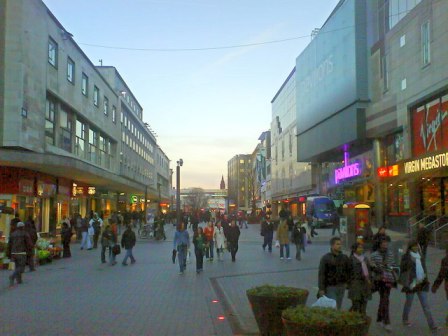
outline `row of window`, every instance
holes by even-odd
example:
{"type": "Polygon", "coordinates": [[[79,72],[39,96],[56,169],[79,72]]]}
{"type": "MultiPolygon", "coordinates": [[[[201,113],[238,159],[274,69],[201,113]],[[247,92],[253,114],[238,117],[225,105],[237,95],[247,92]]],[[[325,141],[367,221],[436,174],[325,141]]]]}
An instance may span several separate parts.
{"type": "Polygon", "coordinates": [[[142,131],[141,131],[132,123],[131,118],[128,118],[126,114],[122,112],[121,113],[121,122],[124,128],[128,130],[140,143],[152,153],[153,153],[154,149],[154,148],[150,140],[146,137],[142,131]]]}
{"type": "Polygon", "coordinates": [[[125,144],[131,149],[138,155],[151,164],[154,165],[154,159],[151,154],[147,151],[146,152],[147,147],[144,147],[139,144],[130,136],[125,132],[122,132],[122,143],[125,144]]]}
{"type": "MultiPolygon", "coordinates": [[[[58,44],[49,36],[48,47],[48,62],[57,69],[58,67],[58,44]]],[[[67,56],[67,79],[71,84],[75,85],[75,80],[76,66],[74,60],[67,56]]],[[[89,77],[82,71],[81,82],[81,92],[85,97],[89,97],[89,77]]],[[[99,107],[100,105],[100,90],[95,84],[93,87],[93,102],[94,106],[99,107]]],[[[103,112],[105,116],[109,116],[109,100],[105,95],[103,98],[103,112]]],[[[112,104],[112,122],[116,124],[116,107],[112,104]]]]}

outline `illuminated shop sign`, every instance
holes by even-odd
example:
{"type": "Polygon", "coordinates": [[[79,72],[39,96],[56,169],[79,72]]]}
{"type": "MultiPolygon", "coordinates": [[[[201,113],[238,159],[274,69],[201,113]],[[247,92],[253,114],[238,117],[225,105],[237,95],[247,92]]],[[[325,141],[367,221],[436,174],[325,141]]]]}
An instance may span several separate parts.
{"type": "Polygon", "coordinates": [[[418,172],[441,168],[448,167],[448,152],[446,152],[441,154],[433,155],[410,161],[404,163],[404,168],[405,174],[416,173],[418,172]]]}
{"type": "Polygon", "coordinates": [[[334,173],[335,179],[335,183],[338,184],[343,180],[361,175],[361,166],[359,162],[355,162],[355,163],[336,169],[335,169],[334,173]]]}
{"type": "Polygon", "coordinates": [[[399,174],[399,169],[398,165],[394,165],[392,166],[386,166],[377,168],[377,173],[378,177],[382,178],[389,177],[398,176],[399,174]]]}

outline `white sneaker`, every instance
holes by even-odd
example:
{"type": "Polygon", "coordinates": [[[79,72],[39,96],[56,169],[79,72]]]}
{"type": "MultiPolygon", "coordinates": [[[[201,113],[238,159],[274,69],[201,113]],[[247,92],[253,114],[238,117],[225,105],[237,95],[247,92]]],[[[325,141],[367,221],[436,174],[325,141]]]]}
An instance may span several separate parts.
{"type": "Polygon", "coordinates": [[[287,260],[292,260],[292,258],[290,257],[288,257],[287,260]]]}
{"type": "Polygon", "coordinates": [[[283,258],[285,257],[280,257],[281,260],[285,259],[283,258]]]}

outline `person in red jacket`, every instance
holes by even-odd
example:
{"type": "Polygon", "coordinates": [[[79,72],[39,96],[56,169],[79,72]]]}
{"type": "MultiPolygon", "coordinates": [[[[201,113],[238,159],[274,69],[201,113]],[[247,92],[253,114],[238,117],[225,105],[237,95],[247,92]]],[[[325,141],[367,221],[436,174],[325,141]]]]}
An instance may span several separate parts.
{"type": "Polygon", "coordinates": [[[213,222],[209,221],[203,231],[203,233],[205,237],[206,243],[206,247],[205,252],[207,260],[211,262],[213,261],[214,253],[213,248],[214,250],[214,239],[213,241],[214,233],[214,229],[213,222]]]}
{"type": "MultiPolygon", "coordinates": [[[[445,287],[446,297],[448,301],[448,243],[446,246],[446,256],[442,259],[441,264],[441,266],[437,277],[433,284],[431,289],[432,293],[436,293],[443,281],[445,281],[445,287]]],[[[448,316],[447,314],[446,321],[447,327],[448,325],[448,316]]]]}

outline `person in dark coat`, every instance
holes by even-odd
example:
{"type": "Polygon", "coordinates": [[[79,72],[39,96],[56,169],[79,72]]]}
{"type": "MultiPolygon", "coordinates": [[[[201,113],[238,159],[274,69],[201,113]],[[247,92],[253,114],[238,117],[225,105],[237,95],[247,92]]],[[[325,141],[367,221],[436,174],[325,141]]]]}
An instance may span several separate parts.
{"type": "Polygon", "coordinates": [[[417,237],[417,241],[420,246],[422,254],[423,259],[426,259],[427,248],[430,240],[430,231],[426,228],[424,223],[420,222],[418,225],[417,237]]]}
{"type": "Polygon", "coordinates": [[[21,222],[20,217],[19,219],[19,214],[17,213],[15,213],[15,216],[12,220],[11,218],[10,225],[10,231],[9,235],[10,235],[16,230],[17,226],[18,223],[21,222]]]}
{"type": "Polygon", "coordinates": [[[122,236],[121,243],[122,248],[126,249],[126,253],[121,265],[126,266],[127,264],[127,259],[130,258],[131,260],[131,264],[134,264],[136,261],[133,255],[132,250],[136,243],[136,236],[132,229],[130,225],[128,225],[122,236]]]}
{"type": "Polygon", "coordinates": [[[374,251],[378,250],[383,240],[388,240],[386,241],[390,242],[390,238],[386,233],[386,228],[385,226],[381,226],[378,230],[376,234],[372,236],[372,250],[374,251]]]}
{"type": "Polygon", "coordinates": [[[264,238],[264,241],[262,246],[264,251],[265,250],[267,245],[268,249],[268,250],[271,254],[272,250],[272,244],[273,238],[274,226],[270,219],[271,218],[266,218],[262,221],[261,228],[261,234],[264,238]]]}
{"type": "Polygon", "coordinates": [[[34,248],[38,238],[34,220],[33,220],[31,216],[30,215],[25,223],[25,228],[23,229],[27,232],[30,237],[32,243],[32,247],[29,252],[27,256],[27,263],[31,272],[35,271],[34,259],[35,253],[34,248]]]}
{"type": "Polygon", "coordinates": [[[71,258],[70,243],[72,235],[72,231],[71,228],[69,228],[68,224],[64,222],[62,225],[61,234],[61,240],[63,247],[63,258],[71,258]]]}
{"type": "Polygon", "coordinates": [[[26,263],[27,255],[32,247],[31,239],[24,229],[25,224],[22,222],[18,222],[15,226],[15,230],[9,237],[8,247],[6,253],[7,257],[13,261],[15,265],[15,268],[13,272],[9,277],[10,287],[13,287],[16,279],[18,284],[22,284],[22,273],[24,272],[26,263]]]}
{"type": "Polygon", "coordinates": [[[202,227],[198,227],[198,229],[194,232],[193,239],[193,243],[195,251],[196,263],[196,272],[199,273],[203,271],[203,267],[204,251],[206,247],[207,240],[203,232],[203,231],[202,227]]]}
{"type": "Polygon", "coordinates": [[[116,236],[112,231],[110,225],[107,225],[101,236],[101,243],[102,247],[101,256],[101,261],[102,263],[106,263],[105,256],[106,249],[109,248],[109,264],[113,267],[116,263],[115,258],[115,254],[112,252],[113,248],[117,242],[117,240],[116,236]]]}
{"type": "Polygon", "coordinates": [[[319,297],[324,295],[336,301],[338,310],[342,309],[341,308],[345,292],[350,275],[351,269],[351,264],[349,258],[342,253],[342,248],[341,239],[338,237],[333,237],[330,241],[331,251],[322,257],[320,261],[318,277],[319,297]]]}
{"type": "MultiPolygon", "coordinates": [[[[447,301],[448,299],[448,243],[446,246],[446,256],[442,259],[441,264],[440,271],[439,269],[438,275],[432,286],[431,291],[435,294],[442,283],[445,282],[445,290],[447,301]]],[[[446,321],[447,326],[448,324],[448,316],[447,314],[446,321]]]]}
{"type": "Polygon", "coordinates": [[[348,285],[348,297],[352,302],[352,306],[349,311],[355,311],[360,313],[364,316],[366,316],[367,301],[371,299],[371,268],[368,259],[365,257],[363,245],[359,243],[356,243],[352,246],[350,259],[351,265],[351,270],[348,285]]]}
{"type": "Polygon", "coordinates": [[[425,261],[422,256],[419,245],[417,241],[409,241],[407,251],[402,257],[400,265],[400,281],[403,286],[402,291],[406,296],[406,300],[403,311],[402,320],[404,325],[410,326],[409,315],[412,305],[413,300],[415,293],[418,296],[427,320],[428,325],[432,332],[437,332],[438,328],[433,319],[428,302],[427,293],[429,290],[429,283],[427,275],[427,271],[425,261]]]}
{"type": "Polygon", "coordinates": [[[228,245],[228,248],[231,254],[232,258],[232,262],[235,262],[236,258],[236,254],[238,250],[238,243],[240,234],[240,230],[238,226],[236,225],[236,221],[234,218],[231,220],[231,224],[227,231],[226,237],[228,245]]]}
{"type": "Polygon", "coordinates": [[[301,250],[305,251],[304,244],[304,240],[306,232],[305,228],[302,227],[302,225],[300,221],[296,222],[293,228],[291,236],[292,236],[292,242],[295,244],[296,248],[296,260],[301,260],[301,250]]]}

